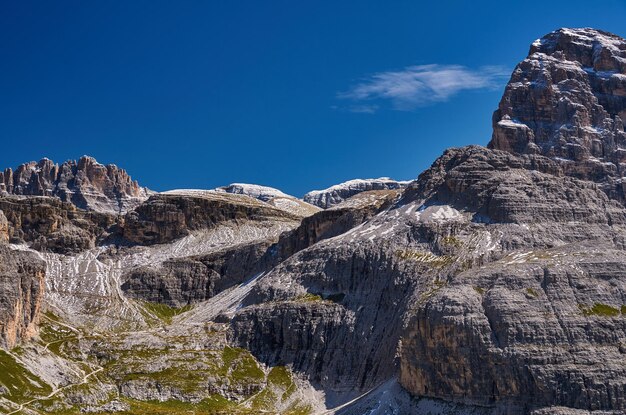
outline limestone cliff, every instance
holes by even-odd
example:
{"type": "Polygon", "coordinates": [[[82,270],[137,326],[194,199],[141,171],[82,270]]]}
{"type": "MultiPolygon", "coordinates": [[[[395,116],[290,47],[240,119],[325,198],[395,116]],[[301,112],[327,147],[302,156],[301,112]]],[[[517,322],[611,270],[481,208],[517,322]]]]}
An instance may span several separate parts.
{"type": "Polygon", "coordinates": [[[106,165],[99,164],[93,157],[83,156],[77,161],[71,160],[59,165],[50,160],[45,158],[37,162],[31,162],[20,165],[14,172],[10,167],[0,174],[0,192],[16,195],[35,196],[52,196],[73,204],[80,208],[113,213],[120,213],[130,210],[146,199],[150,192],[145,188],[140,187],[137,182],[132,180],[126,171],[112,164],[106,165]]]}
{"type": "Polygon", "coordinates": [[[491,148],[521,153],[545,155],[560,162],[567,173],[582,178],[603,183],[607,192],[624,200],[622,181],[626,167],[626,134],[623,129],[626,122],[626,41],[619,36],[593,29],[560,29],[539,39],[532,44],[528,57],[516,66],[498,108],[493,115],[493,137],[489,144],[491,148]]]}
{"type": "Polygon", "coordinates": [[[0,347],[12,348],[22,341],[31,337],[36,333],[38,323],[43,302],[44,288],[45,263],[30,253],[10,250],[6,245],[0,245],[0,347]]]}

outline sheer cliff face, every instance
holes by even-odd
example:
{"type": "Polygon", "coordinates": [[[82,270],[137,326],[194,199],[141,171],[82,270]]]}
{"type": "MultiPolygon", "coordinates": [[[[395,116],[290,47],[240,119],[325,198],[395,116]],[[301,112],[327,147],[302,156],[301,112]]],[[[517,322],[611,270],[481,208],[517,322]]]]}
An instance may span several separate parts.
{"type": "Polygon", "coordinates": [[[43,299],[44,287],[45,263],[31,253],[13,251],[5,245],[0,244],[0,347],[11,348],[15,346],[21,341],[29,338],[35,334],[43,299]]]}
{"type": "Polygon", "coordinates": [[[270,364],[291,364],[329,391],[368,389],[399,372],[401,385],[412,394],[489,408],[490,413],[522,414],[555,406],[587,410],[623,411],[626,407],[626,319],[626,279],[623,273],[626,226],[626,214],[620,193],[608,188],[620,174],[620,154],[623,140],[622,39],[592,30],[560,30],[535,43],[530,55],[515,71],[495,118],[494,136],[489,149],[475,146],[449,150],[404,191],[399,201],[366,222],[328,240],[321,241],[288,258],[260,279],[231,321],[233,339],[270,364]]]}
{"type": "Polygon", "coordinates": [[[473,263],[444,271],[442,282],[427,294],[417,298],[401,340],[400,381],[414,395],[433,397],[493,408],[498,413],[524,414],[540,407],[559,406],[589,410],[623,411],[626,406],[626,362],[623,357],[626,337],[626,321],[623,314],[626,291],[624,252],[626,212],[620,203],[610,200],[594,183],[559,175],[558,163],[541,156],[518,155],[473,147],[448,151],[423,175],[412,190],[433,203],[446,203],[472,216],[472,225],[458,222],[449,235],[455,243],[453,258],[471,257],[473,263]],[[482,254],[475,249],[462,253],[487,231],[490,248],[482,254]]]}
{"type": "Polygon", "coordinates": [[[20,165],[15,171],[9,168],[0,173],[0,190],[9,194],[33,196],[51,196],[58,197],[63,201],[70,202],[80,208],[111,213],[122,213],[137,206],[147,198],[149,191],[139,186],[137,182],[132,180],[126,171],[112,164],[104,166],[91,157],[84,156],[77,161],[67,161],[60,165],[55,163],[48,159],[43,159],[38,162],[31,162],[20,165]]]}
{"type": "Polygon", "coordinates": [[[601,183],[606,193],[624,200],[624,186],[621,178],[626,175],[626,134],[623,129],[626,119],[626,41],[616,35],[592,29],[560,29],[545,36],[532,44],[529,55],[515,69],[498,108],[493,117],[493,137],[488,147],[517,153],[540,154],[559,160],[567,174],[601,183]]]}

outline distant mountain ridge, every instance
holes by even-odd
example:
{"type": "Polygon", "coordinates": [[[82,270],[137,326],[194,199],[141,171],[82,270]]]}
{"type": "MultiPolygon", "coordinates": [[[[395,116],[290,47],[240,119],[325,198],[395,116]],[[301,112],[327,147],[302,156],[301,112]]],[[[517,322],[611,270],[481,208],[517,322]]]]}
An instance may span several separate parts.
{"type": "Polygon", "coordinates": [[[303,200],[307,202],[325,209],[339,204],[345,200],[361,192],[375,190],[384,190],[403,189],[410,181],[396,181],[387,177],[383,177],[376,179],[356,179],[337,184],[322,190],[313,190],[304,195],[303,200]]]}
{"type": "MultiPolygon", "coordinates": [[[[0,174],[0,193],[25,196],[51,196],[73,204],[82,209],[113,213],[124,213],[136,207],[154,193],[131,178],[126,171],[113,164],[105,165],[98,163],[94,157],[82,156],[78,161],[70,160],[60,165],[47,158],[22,164],[15,169],[7,168],[0,174]]],[[[305,203],[297,202],[298,206],[291,203],[293,209],[301,209],[315,211],[313,206],[325,209],[338,204],[350,197],[364,191],[398,189],[405,187],[409,182],[398,182],[389,178],[357,179],[331,186],[327,189],[308,192],[302,199],[305,203]]],[[[272,187],[245,183],[234,183],[213,189],[175,189],[164,192],[186,192],[190,193],[212,191],[244,195],[266,202],[273,201],[286,208],[290,208],[288,200],[297,201],[297,198],[272,187]]]]}
{"type": "Polygon", "coordinates": [[[132,180],[126,171],[113,164],[103,165],[97,162],[93,157],[83,156],[78,161],[70,160],[59,165],[46,158],[36,162],[23,163],[13,171],[10,167],[0,173],[0,191],[9,194],[27,196],[52,196],[73,204],[80,208],[101,211],[123,213],[137,206],[147,198],[151,192],[146,188],[140,187],[138,183],[132,180]]]}

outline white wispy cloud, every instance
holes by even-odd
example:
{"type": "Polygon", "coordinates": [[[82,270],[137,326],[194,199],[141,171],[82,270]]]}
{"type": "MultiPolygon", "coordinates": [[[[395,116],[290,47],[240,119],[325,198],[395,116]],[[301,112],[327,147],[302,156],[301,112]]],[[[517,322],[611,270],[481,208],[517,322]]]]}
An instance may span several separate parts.
{"type": "Polygon", "coordinates": [[[379,109],[384,102],[388,102],[394,110],[410,111],[418,107],[444,101],[461,91],[469,90],[493,89],[502,85],[509,73],[504,68],[496,66],[484,66],[477,69],[472,69],[458,65],[449,65],[431,64],[429,65],[410,66],[401,70],[376,73],[358,83],[346,91],[337,94],[338,99],[348,100],[352,103],[343,109],[355,112],[363,112],[372,113],[379,109]]]}

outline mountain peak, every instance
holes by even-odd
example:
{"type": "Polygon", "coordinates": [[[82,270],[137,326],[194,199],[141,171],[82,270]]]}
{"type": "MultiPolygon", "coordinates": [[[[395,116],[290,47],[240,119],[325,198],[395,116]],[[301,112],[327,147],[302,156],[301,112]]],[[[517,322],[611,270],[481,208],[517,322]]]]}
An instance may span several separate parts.
{"type": "Polygon", "coordinates": [[[313,190],[304,195],[303,200],[308,203],[315,205],[323,209],[326,209],[339,204],[345,200],[359,193],[372,190],[386,190],[403,188],[410,182],[396,181],[388,177],[381,177],[376,179],[355,179],[334,185],[326,189],[320,190],[313,190]]]}
{"type": "Polygon", "coordinates": [[[0,174],[0,193],[19,195],[50,196],[57,197],[64,201],[72,203],[81,208],[112,213],[119,213],[133,208],[148,197],[149,190],[141,187],[128,174],[124,169],[120,169],[115,164],[103,165],[91,156],[83,156],[77,160],[69,160],[60,165],[45,157],[38,162],[32,161],[19,166],[13,171],[10,167],[0,174]]]}
{"type": "Polygon", "coordinates": [[[254,184],[242,183],[232,183],[229,185],[216,188],[215,190],[219,192],[248,195],[249,196],[266,202],[276,197],[293,197],[286,194],[280,190],[272,187],[254,184]]]}
{"type": "Polygon", "coordinates": [[[626,134],[623,129],[626,119],[626,40],[614,34],[590,28],[573,29],[563,28],[547,34],[531,44],[529,55],[515,69],[493,118],[493,135],[488,147],[520,154],[539,154],[559,160],[602,165],[602,177],[610,176],[621,177],[626,173],[626,134]]]}

